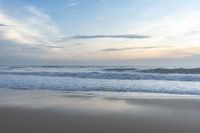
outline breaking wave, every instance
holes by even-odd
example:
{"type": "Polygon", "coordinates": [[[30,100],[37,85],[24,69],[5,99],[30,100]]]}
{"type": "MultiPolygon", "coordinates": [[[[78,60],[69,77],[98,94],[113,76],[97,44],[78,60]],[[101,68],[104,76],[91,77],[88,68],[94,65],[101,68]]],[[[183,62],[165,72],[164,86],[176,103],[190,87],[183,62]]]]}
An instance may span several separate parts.
{"type": "Polygon", "coordinates": [[[29,66],[27,67],[21,66],[19,67],[0,67],[0,88],[28,89],[47,89],[54,90],[77,91],[102,91],[125,92],[135,92],[158,93],[183,94],[200,95],[200,77],[200,68],[155,68],[133,67],[98,67],[90,66],[76,67],[72,66],[68,67],[62,66],[29,66]]]}

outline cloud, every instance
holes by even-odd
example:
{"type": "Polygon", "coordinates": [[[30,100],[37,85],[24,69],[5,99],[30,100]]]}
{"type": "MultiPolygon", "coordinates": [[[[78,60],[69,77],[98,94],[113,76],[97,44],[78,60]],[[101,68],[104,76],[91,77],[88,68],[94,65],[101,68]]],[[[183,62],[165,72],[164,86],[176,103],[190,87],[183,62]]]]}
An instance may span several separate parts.
{"type": "Polygon", "coordinates": [[[189,36],[194,35],[199,35],[200,34],[200,30],[193,30],[191,31],[190,31],[184,35],[188,36],[187,35],[189,36]]]}
{"type": "Polygon", "coordinates": [[[33,6],[27,6],[24,8],[36,17],[43,19],[50,20],[50,17],[46,14],[41,11],[37,8],[33,6]]]}
{"type": "Polygon", "coordinates": [[[68,0],[67,4],[64,6],[69,7],[73,7],[78,5],[79,3],[75,0],[68,0]]]}
{"type": "Polygon", "coordinates": [[[0,27],[20,27],[16,25],[11,25],[0,23],[0,27]]]}
{"type": "Polygon", "coordinates": [[[14,28],[21,27],[16,25],[11,25],[5,24],[0,23],[0,27],[16,27],[14,28]]]}
{"type": "Polygon", "coordinates": [[[50,45],[54,44],[53,38],[55,38],[61,36],[61,34],[59,30],[56,25],[51,19],[51,17],[47,14],[43,12],[36,7],[32,6],[27,6],[23,8],[22,7],[23,12],[21,12],[20,17],[18,16],[13,16],[9,14],[7,13],[9,12],[4,12],[0,9],[0,26],[4,26],[4,27],[0,32],[0,40],[8,40],[16,43],[17,44],[36,45],[42,45],[40,44],[46,45],[50,45]],[[16,27],[18,28],[13,28],[16,27]]]}
{"type": "Polygon", "coordinates": [[[130,50],[137,49],[151,49],[160,48],[164,48],[162,47],[151,46],[147,47],[132,47],[118,48],[110,48],[104,49],[101,51],[107,52],[120,51],[130,50]]]}
{"type": "Polygon", "coordinates": [[[62,38],[65,39],[95,39],[108,38],[112,38],[117,39],[121,38],[128,39],[147,39],[151,37],[147,35],[133,34],[121,34],[119,35],[78,35],[67,37],[62,38]]]}
{"type": "Polygon", "coordinates": [[[10,25],[2,24],[0,22],[0,27],[4,27],[5,25],[5,27],[10,25]]]}
{"type": "MultiPolygon", "coordinates": [[[[188,45],[186,44],[193,45],[191,42],[191,40],[198,40],[199,36],[198,36],[200,32],[199,31],[200,27],[199,22],[200,24],[199,16],[200,18],[200,14],[199,10],[195,9],[190,9],[192,10],[186,9],[181,9],[183,10],[178,10],[175,12],[164,15],[158,19],[156,19],[148,20],[142,23],[138,24],[135,25],[138,27],[134,27],[130,28],[133,29],[134,28],[136,32],[143,33],[151,34],[153,36],[159,41],[165,41],[165,42],[169,41],[180,47],[184,45],[182,44],[188,45]]],[[[199,44],[199,40],[197,43],[199,44]]]]}
{"type": "Polygon", "coordinates": [[[50,45],[45,47],[49,48],[66,48],[64,46],[52,45],[50,45]]]}

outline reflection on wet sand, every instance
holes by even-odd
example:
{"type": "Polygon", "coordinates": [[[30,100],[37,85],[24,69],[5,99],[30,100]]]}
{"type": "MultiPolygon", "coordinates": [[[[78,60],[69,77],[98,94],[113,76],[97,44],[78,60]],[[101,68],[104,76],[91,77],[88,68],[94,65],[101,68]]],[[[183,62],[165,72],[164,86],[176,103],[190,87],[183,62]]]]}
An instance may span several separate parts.
{"type": "Polygon", "coordinates": [[[162,96],[158,95],[146,96],[141,95],[129,96],[126,97],[121,95],[118,96],[82,93],[68,93],[53,91],[33,91],[18,90],[0,89],[0,132],[7,132],[11,133],[18,132],[24,133],[29,132],[38,133],[43,132],[56,133],[54,132],[64,133],[68,132],[73,133],[100,133],[104,132],[117,133],[134,133],[132,132],[149,133],[161,132],[163,133],[174,132],[189,133],[187,132],[195,133],[199,133],[200,129],[200,98],[193,96],[162,96]]]}

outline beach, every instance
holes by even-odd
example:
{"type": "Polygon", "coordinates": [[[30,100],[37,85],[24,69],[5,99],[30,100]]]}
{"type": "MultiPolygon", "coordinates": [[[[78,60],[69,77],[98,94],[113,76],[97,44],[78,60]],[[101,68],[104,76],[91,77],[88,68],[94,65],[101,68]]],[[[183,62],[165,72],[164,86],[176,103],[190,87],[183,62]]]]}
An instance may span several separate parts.
{"type": "Polygon", "coordinates": [[[24,90],[4,89],[0,89],[0,133],[14,133],[18,132],[23,133],[42,133],[46,132],[51,133],[131,133],[135,132],[140,133],[160,133],[158,132],[167,133],[199,133],[200,129],[200,97],[198,96],[183,95],[151,94],[137,93],[129,95],[121,93],[94,93],[90,92],[86,93],[78,92],[66,92],[42,90],[24,90]]]}
{"type": "Polygon", "coordinates": [[[200,0],[56,0],[0,0],[0,133],[200,133],[200,0]]]}

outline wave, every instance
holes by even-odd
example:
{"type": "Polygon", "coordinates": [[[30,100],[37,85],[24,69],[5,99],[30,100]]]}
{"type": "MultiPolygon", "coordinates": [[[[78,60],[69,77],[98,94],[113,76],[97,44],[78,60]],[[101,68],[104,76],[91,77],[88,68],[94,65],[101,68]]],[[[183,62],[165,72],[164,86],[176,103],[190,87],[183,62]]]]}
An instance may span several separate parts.
{"type": "Polygon", "coordinates": [[[109,71],[118,72],[125,72],[136,71],[138,69],[134,68],[105,68],[107,69],[103,69],[103,71],[108,71],[111,72],[109,71]]]}
{"type": "Polygon", "coordinates": [[[195,75],[189,74],[185,75],[181,74],[175,74],[171,75],[165,74],[161,74],[143,73],[136,73],[138,72],[132,73],[111,73],[93,72],[0,72],[0,75],[29,75],[36,76],[55,77],[68,77],[81,78],[100,79],[111,79],[130,80],[162,80],[181,81],[200,81],[200,75],[195,75]]]}
{"type": "Polygon", "coordinates": [[[154,69],[150,69],[142,70],[139,72],[148,73],[156,73],[171,74],[200,74],[200,68],[177,68],[171,69],[161,68],[158,68],[154,69]]]}
{"type": "Polygon", "coordinates": [[[136,92],[159,93],[184,94],[189,94],[200,95],[200,68],[158,68],[136,67],[115,67],[109,66],[105,67],[95,66],[97,67],[91,66],[90,67],[84,66],[46,66],[8,67],[4,67],[0,66],[0,88],[28,89],[48,89],[53,90],[76,91],[100,91],[123,92],[136,92]]]}
{"type": "Polygon", "coordinates": [[[136,72],[141,73],[150,73],[167,74],[200,74],[200,68],[157,68],[139,67],[134,67],[122,66],[118,67],[110,66],[52,66],[48,65],[50,66],[0,66],[0,70],[12,70],[17,69],[21,70],[26,69],[33,69],[35,70],[40,69],[44,69],[48,70],[50,68],[56,69],[58,70],[62,68],[63,69],[81,69],[86,70],[84,69],[89,69],[93,68],[94,70],[99,71],[99,70],[103,72],[128,72],[132,73],[136,72]]]}
{"type": "Polygon", "coordinates": [[[117,68],[109,68],[103,69],[103,71],[114,72],[132,72],[147,73],[151,73],[166,74],[200,74],[200,68],[159,68],[145,69],[131,68],[123,67],[119,67],[117,68]]]}
{"type": "Polygon", "coordinates": [[[61,77],[42,77],[26,76],[26,77],[19,75],[0,75],[0,88],[26,89],[46,89],[51,90],[72,91],[98,91],[105,92],[103,91],[114,92],[136,92],[157,93],[162,93],[179,94],[183,94],[200,95],[200,82],[196,82],[170,81],[171,82],[167,81],[156,80],[158,81],[152,80],[118,80],[96,79],[85,79],[81,78],[61,77]]]}

